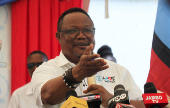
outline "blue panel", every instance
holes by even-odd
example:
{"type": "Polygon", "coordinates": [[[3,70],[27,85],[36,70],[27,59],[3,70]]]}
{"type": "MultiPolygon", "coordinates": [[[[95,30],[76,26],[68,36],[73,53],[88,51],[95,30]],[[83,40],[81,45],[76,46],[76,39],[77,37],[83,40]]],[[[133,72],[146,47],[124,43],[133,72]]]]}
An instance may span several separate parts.
{"type": "Polygon", "coordinates": [[[16,1],[18,0],[0,0],[0,5],[2,5],[16,1]]]}
{"type": "Polygon", "coordinates": [[[156,20],[155,25],[155,32],[162,42],[170,49],[170,0],[159,0],[158,5],[156,20]]]}

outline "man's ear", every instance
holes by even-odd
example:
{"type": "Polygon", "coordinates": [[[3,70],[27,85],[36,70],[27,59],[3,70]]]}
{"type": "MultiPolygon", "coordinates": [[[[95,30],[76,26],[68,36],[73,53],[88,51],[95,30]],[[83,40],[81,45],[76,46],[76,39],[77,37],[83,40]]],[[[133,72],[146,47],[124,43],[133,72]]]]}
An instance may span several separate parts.
{"type": "Polygon", "coordinates": [[[59,43],[60,43],[61,39],[61,35],[57,32],[56,33],[56,37],[59,43]]]}

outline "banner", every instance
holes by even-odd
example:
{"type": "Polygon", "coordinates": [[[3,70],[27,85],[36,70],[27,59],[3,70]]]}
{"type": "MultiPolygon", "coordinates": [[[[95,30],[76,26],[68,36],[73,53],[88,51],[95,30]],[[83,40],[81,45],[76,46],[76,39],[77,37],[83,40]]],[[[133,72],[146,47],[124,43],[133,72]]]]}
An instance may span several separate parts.
{"type": "Polygon", "coordinates": [[[165,93],[170,96],[170,0],[159,0],[158,3],[157,13],[155,25],[154,32],[153,40],[152,45],[151,57],[149,74],[148,77],[147,82],[153,82],[157,89],[165,93]]]}
{"type": "Polygon", "coordinates": [[[5,5],[0,6],[0,108],[7,108],[8,103],[10,96],[10,90],[11,74],[11,5],[9,4],[5,5]]]}
{"type": "Polygon", "coordinates": [[[10,3],[18,0],[0,0],[0,5],[4,5],[8,3],[10,3]]]}

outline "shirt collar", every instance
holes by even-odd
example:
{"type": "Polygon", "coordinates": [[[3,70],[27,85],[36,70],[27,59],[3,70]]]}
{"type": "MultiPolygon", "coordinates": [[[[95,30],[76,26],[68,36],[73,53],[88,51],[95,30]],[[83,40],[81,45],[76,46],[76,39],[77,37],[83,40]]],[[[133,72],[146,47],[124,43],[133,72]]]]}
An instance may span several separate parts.
{"type": "Polygon", "coordinates": [[[73,68],[75,65],[75,64],[70,62],[64,55],[61,50],[59,57],[59,61],[58,62],[59,66],[63,66],[67,64],[70,64],[73,68]]]}
{"type": "Polygon", "coordinates": [[[26,90],[26,95],[32,95],[33,94],[32,89],[31,83],[30,81],[27,85],[26,90]]]}

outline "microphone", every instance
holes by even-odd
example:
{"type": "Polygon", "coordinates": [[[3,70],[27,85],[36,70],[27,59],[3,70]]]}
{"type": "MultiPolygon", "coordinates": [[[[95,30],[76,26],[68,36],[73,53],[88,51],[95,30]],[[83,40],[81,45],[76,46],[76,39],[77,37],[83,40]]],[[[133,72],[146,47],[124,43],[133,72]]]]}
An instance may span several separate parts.
{"type": "MultiPolygon", "coordinates": [[[[121,105],[125,105],[123,106],[121,107],[123,108],[130,108],[128,107],[129,105],[127,107],[127,104],[130,104],[129,96],[128,95],[128,91],[125,91],[125,89],[123,85],[119,84],[115,86],[114,91],[114,95],[110,100],[109,98],[108,104],[109,108],[120,108],[117,106],[121,105]]],[[[132,108],[134,108],[133,106],[132,108]]]]}
{"type": "Polygon", "coordinates": [[[71,96],[78,97],[76,92],[74,90],[70,90],[66,92],[66,100],[71,96]]]}
{"type": "Polygon", "coordinates": [[[142,94],[143,100],[146,108],[164,108],[168,103],[167,97],[165,93],[157,93],[157,90],[155,86],[152,82],[149,82],[145,84],[144,87],[144,94],[142,94]]]}
{"type": "Polygon", "coordinates": [[[117,103],[115,107],[116,108],[136,108],[132,105],[126,104],[118,103],[117,103]]]}
{"type": "MultiPolygon", "coordinates": [[[[91,84],[96,84],[95,75],[94,75],[90,77],[87,77],[88,88],[91,84]]],[[[92,62],[94,60],[93,58],[92,62]]]]}
{"type": "Polygon", "coordinates": [[[68,92],[67,90],[66,96],[66,100],[62,106],[59,108],[88,108],[87,102],[85,100],[78,98],[77,97],[77,93],[73,90],[69,90],[68,92]]]}
{"type": "Polygon", "coordinates": [[[78,97],[80,98],[87,101],[88,107],[91,108],[100,108],[100,104],[102,103],[102,99],[100,94],[98,93],[96,94],[91,94],[80,96],[78,97]]]}
{"type": "Polygon", "coordinates": [[[87,77],[88,86],[90,86],[92,84],[96,84],[95,77],[94,75],[90,77],[87,77]]]}

